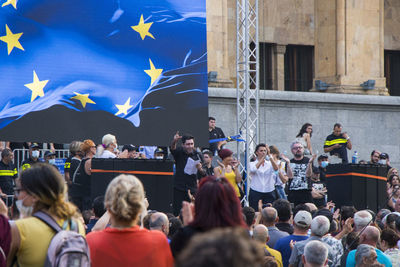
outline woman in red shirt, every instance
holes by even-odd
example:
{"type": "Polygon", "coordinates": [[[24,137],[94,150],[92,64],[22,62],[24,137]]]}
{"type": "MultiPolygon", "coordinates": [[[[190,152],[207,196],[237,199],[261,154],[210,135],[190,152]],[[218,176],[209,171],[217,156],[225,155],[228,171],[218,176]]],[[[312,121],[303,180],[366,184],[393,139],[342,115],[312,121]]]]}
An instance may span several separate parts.
{"type": "Polygon", "coordinates": [[[135,177],[131,175],[120,175],[111,182],[108,187],[105,196],[105,205],[110,215],[111,227],[98,232],[92,232],[87,235],[87,241],[89,245],[91,254],[92,266],[100,267],[105,266],[149,266],[166,267],[173,266],[173,259],[166,236],[160,231],[151,231],[139,228],[138,224],[142,210],[145,208],[144,203],[144,191],[142,183],[135,177]]]}

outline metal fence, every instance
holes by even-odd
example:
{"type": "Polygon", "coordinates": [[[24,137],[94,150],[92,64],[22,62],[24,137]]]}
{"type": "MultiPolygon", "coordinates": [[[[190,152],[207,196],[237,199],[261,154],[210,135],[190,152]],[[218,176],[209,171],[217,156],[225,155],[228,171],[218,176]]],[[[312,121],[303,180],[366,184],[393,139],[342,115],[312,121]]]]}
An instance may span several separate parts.
{"type": "MultiPolygon", "coordinates": [[[[14,164],[16,165],[18,172],[20,168],[22,162],[29,157],[29,149],[15,149],[13,150],[14,156],[14,164]]],[[[70,153],[68,149],[55,149],[54,152],[56,154],[56,158],[64,159],[69,157],[70,153]]],[[[40,159],[43,159],[46,151],[50,151],[50,149],[41,149],[40,152],[40,159]]]]}

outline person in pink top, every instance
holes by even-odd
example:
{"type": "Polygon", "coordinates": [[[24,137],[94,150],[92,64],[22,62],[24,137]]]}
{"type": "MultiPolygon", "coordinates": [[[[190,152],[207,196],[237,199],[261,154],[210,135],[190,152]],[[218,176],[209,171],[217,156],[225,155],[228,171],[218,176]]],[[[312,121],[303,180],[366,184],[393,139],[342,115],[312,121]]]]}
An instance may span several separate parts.
{"type": "Polygon", "coordinates": [[[172,267],[174,263],[170,248],[166,236],[160,231],[149,231],[138,226],[141,213],[145,208],[143,184],[134,176],[130,175],[118,175],[108,186],[105,196],[105,206],[110,216],[111,226],[101,231],[91,233],[87,235],[87,240],[90,250],[92,265],[97,267],[120,266],[172,267]]]}

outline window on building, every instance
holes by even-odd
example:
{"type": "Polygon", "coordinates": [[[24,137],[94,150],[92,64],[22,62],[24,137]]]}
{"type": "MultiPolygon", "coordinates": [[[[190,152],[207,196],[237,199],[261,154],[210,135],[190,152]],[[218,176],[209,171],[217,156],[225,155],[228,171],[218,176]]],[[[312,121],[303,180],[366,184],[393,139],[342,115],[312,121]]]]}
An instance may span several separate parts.
{"type": "Polygon", "coordinates": [[[285,73],[285,91],[308,91],[313,88],[314,66],[314,46],[291,45],[287,45],[286,50],[285,57],[285,65],[284,69],[285,73]]]}
{"type": "Polygon", "coordinates": [[[400,75],[399,77],[400,69],[400,51],[386,50],[385,51],[384,63],[385,69],[384,67],[386,82],[386,87],[388,88],[390,96],[400,96],[400,75]]]}
{"type": "Polygon", "coordinates": [[[272,54],[273,44],[267,43],[260,43],[259,48],[259,60],[260,58],[259,65],[260,85],[260,89],[264,89],[271,90],[272,88],[272,54]]]}

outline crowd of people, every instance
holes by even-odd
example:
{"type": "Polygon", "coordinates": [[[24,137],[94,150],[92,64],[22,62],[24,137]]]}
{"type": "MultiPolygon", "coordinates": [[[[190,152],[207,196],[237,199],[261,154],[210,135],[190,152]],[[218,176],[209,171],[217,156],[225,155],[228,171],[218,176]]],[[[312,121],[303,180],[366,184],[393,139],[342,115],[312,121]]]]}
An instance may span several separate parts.
{"type": "MultiPolygon", "coordinates": [[[[0,266],[43,266],[59,256],[51,254],[61,232],[55,231],[57,227],[66,232],[75,232],[75,236],[69,236],[71,244],[78,244],[82,250],[67,257],[68,266],[108,266],[114,264],[121,266],[352,266],[400,266],[400,181],[398,170],[391,167],[388,155],[374,150],[368,163],[386,165],[388,170],[387,179],[388,208],[377,211],[357,210],[352,206],[335,207],[334,203],[327,201],[326,174],[330,157],[325,154],[317,156],[311,146],[312,124],[305,123],[290,146],[292,158],[282,152],[275,146],[262,143],[257,145],[247,173],[240,172],[239,163],[232,151],[223,146],[231,140],[215,124],[215,118],[209,117],[210,140],[217,140],[204,149],[196,148],[194,136],[175,134],[169,148],[159,147],[147,148],[150,152],[130,144],[124,145],[120,151],[115,135],[107,134],[102,138],[102,144],[96,145],[92,140],[74,141],[69,146],[71,155],[65,163],[64,178],[53,164],[56,154],[50,150],[45,153],[43,163],[39,159],[39,144],[30,143],[29,157],[21,163],[19,174],[13,163],[13,151],[9,148],[4,148],[1,153],[0,172],[0,189],[4,201],[0,201],[0,266]],[[91,162],[93,158],[143,159],[149,156],[156,160],[174,159],[175,166],[174,170],[172,212],[150,210],[142,183],[135,176],[122,174],[113,179],[108,186],[104,196],[98,196],[92,201],[90,191],[91,162]],[[242,182],[247,174],[252,178],[249,185],[248,206],[243,204],[246,190],[242,182]],[[10,202],[10,195],[16,195],[10,202]]],[[[342,132],[342,126],[337,123],[324,143],[324,152],[341,159],[342,163],[348,163],[347,150],[352,148],[349,134],[342,132]]]]}

